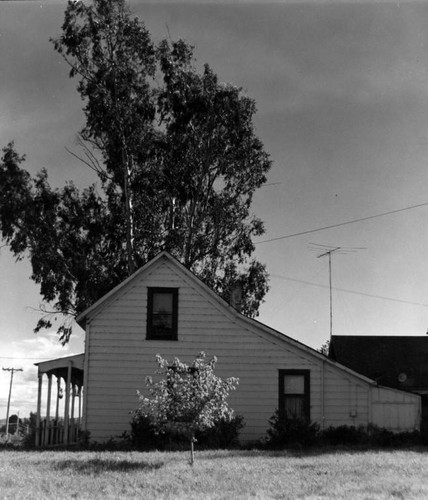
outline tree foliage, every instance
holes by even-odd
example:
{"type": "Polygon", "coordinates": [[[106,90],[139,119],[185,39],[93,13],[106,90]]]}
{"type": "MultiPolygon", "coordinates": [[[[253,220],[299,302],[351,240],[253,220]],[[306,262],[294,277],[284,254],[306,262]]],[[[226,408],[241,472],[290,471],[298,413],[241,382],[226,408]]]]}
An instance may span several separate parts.
{"type": "Polygon", "coordinates": [[[146,384],[149,397],[139,393],[140,406],[137,411],[137,415],[149,418],[152,424],[158,432],[173,431],[188,437],[192,444],[196,432],[211,428],[219,421],[229,421],[233,415],[233,411],[228,406],[227,399],[231,391],[235,389],[239,382],[237,378],[231,377],[224,380],[213,373],[217,360],[215,356],[207,362],[205,353],[201,352],[189,366],[176,358],[170,363],[159,355],[155,356],[159,368],[156,373],[163,378],[155,382],[152,377],[146,377],[146,384]]]}
{"type": "MultiPolygon", "coordinates": [[[[40,287],[46,310],[74,317],[163,249],[167,250],[226,300],[237,286],[242,290],[241,313],[254,317],[268,289],[266,267],[254,258],[253,237],[264,233],[263,223],[250,212],[254,192],[265,182],[270,160],[254,130],[255,103],[238,87],[220,82],[213,70],[206,64],[200,72],[195,65],[192,46],[181,40],[175,42],[164,40],[155,45],[143,23],[131,15],[125,1],[94,0],[89,5],[79,2],[68,2],[61,35],[53,41],[55,48],[70,65],[70,77],[78,79],[78,90],[84,103],[85,125],[78,135],[82,148],[81,159],[96,172],[100,184],[80,191],[70,182],[60,189],[51,188],[44,170],[33,179],[22,166],[24,158],[17,153],[12,143],[5,147],[0,169],[0,232],[17,258],[30,257],[33,270],[32,278],[40,287]]],[[[66,342],[71,332],[71,323],[60,327],[61,339],[66,342]]],[[[51,325],[51,317],[45,316],[39,322],[35,330],[51,325]]]]}

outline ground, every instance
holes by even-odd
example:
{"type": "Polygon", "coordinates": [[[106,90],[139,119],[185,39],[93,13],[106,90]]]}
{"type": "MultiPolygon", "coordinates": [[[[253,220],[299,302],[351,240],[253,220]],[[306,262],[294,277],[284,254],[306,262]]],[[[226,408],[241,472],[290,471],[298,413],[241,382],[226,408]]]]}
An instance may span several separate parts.
{"type": "Polygon", "coordinates": [[[151,499],[316,499],[321,498],[372,499],[388,499],[392,498],[413,499],[428,498],[428,452],[422,448],[402,451],[351,451],[337,450],[307,453],[252,451],[201,451],[196,453],[196,462],[192,468],[188,462],[188,454],[184,452],[168,453],[61,451],[28,452],[4,450],[0,452],[0,499],[63,499],[67,498],[96,499],[138,498],[151,499]]]}

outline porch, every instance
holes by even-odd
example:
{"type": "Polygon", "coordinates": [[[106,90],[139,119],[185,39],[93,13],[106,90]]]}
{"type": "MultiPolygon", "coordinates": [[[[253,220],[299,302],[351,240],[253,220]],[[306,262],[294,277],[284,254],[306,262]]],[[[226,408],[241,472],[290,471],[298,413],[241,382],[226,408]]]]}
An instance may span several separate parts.
{"type": "Polygon", "coordinates": [[[77,443],[82,421],[83,382],[84,364],[84,354],[80,354],[38,363],[38,388],[35,447],[65,445],[77,443]],[[44,385],[46,392],[45,404],[42,404],[44,385]],[[55,399],[55,413],[52,414],[53,395],[55,399]],[[54,376],[57,382],[54,383],[54,376]]]}

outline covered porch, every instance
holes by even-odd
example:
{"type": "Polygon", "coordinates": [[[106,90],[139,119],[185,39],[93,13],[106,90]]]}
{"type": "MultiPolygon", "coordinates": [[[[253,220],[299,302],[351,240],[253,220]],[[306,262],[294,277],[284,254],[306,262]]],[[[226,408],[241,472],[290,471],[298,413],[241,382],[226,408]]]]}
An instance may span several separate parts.
{"type": "Polygon", "coordinates": [[[82,420],[83,381],[84,367],[84,354],[80,354],[34,364],[38,367],[38,388],[35,447],[62,445],[77,443],[82,420]],[[51,410],[55,397],[54,414],[51,410]],[[46,397],[42,390],[45,385],[46,397]],[[47,377],[47,390],[44,382],[47,377]],[[52,378],[55,377],[56,383],[52,378]]]}

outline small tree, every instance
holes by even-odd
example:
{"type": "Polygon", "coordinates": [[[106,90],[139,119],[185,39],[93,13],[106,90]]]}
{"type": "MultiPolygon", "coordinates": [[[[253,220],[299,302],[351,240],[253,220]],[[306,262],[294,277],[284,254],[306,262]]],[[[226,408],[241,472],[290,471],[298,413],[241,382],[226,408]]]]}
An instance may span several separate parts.
{"type": "Polygon", "coordinates": [[[172,364],[157,354],[156,359],[159,368],[156,373],[162,375],[162,379],[156,382],[150,377],[146,377],[146,384],[150,396],[146,397],[138,392],[140,406],[137,410],[138,414],[149,418],[158,433],[173,432],[183,435],[189,439],[190,445],[190,464],[193,465],[194,459],[194,452],[195,432],[204,430],[212,427],[220,420],[231,420],[233,413],[226,401],[231,390],[235,389],[239,382],[237,378],[231,377],[224,380],[214,374],[214,370],[217,360],[214,356],[210,361],[206,361],[206,354],[202,351],[189,366],[175,358],[172,364]]]}
{"type": "Polygon", "coordinates": [[[323,354],[328,357],[329,355],[330,344],[330,340],[326,340],[321,346],[318,350],[321,354],[323,354]]]}

